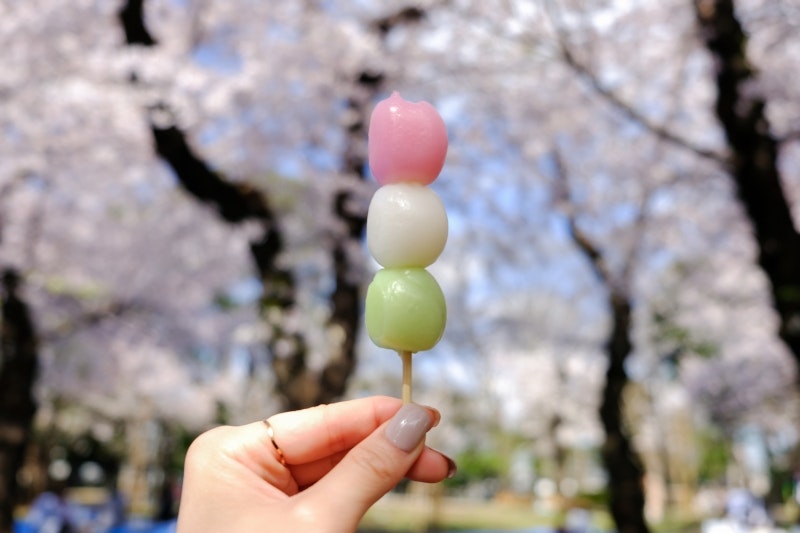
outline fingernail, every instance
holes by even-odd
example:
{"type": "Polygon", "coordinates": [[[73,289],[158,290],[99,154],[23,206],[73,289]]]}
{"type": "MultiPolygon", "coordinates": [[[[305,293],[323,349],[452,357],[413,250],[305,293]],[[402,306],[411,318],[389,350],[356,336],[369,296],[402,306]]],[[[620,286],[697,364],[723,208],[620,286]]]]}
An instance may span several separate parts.
{"type": "Polygon", "coordinates": [[[452,479],[456,475],[457,471],[457,466],[454,460],[445,455],[442,456],[446,459],[446,460],[448,464],[448,470],[446,478],[448,479],[452,479]]]}
{"type": "Polygon", "coordinates": [[[441,418],[441,413],[435,408],[429,406],[425,406],[425,408],[434,416],[433,421],[431,425],[431,428],[437,427],[440,422],[441,418]]]}
{"type": "Polygon", "coordinates": [[[427,409],[417,404],[409,403],[402,406],[390,421],[385,430],[385,434],[390,441],[398,448],[404,451],[408,452],[416,448],[423,439],[428,430],[432,427],[431,413],[427,409]]]}

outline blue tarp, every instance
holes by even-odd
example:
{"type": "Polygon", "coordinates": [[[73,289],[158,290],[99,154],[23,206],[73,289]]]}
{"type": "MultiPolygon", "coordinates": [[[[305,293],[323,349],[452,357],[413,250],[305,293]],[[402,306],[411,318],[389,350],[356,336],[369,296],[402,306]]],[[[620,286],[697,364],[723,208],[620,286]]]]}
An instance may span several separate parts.
{"type": "MultiPolygon", "coordinates": [[[[91,533],[173,533],[177,530],[175,521],[163,522],[132,521],[109,529],[105,528],[90,529],[91,533]]],[[[59,533],[60,524],[54,522],[46,523],[35,523],[24,521],[15,521],[13,533],[59,533]]]]}
{"type": "Polygon", "coordinates": [[[175,529],[175,521],[158,522],[142,519],[125,519],[120,500],[113,498],[96,505],[89,505],[73,502],[48,492],[40,495],[33,503],[27,516],[14,524],[14,533],[60,533],[64,524],[68,524],[76,531],[91,533],[173,533],[175,529]]]}

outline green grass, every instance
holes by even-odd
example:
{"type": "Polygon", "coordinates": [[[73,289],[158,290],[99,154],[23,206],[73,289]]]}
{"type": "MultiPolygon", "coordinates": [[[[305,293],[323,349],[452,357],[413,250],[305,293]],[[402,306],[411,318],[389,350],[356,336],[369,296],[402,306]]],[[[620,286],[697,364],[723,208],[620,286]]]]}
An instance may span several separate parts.
{"type": "MultiPolygon", "coordinates": [[[[437,530],[450,531],[468,530],[511,531],[546,526],[553,528],[563,523],[563,512],[555,509],[548,510],[535,507],[530,501],[509,499],[491,500],[481,500],[435,496],[423,493],[409,496],[391,494],[380,501],[367,513],[358,530],[363,533],[405,533],[437,530]]],[[[700,531],[699,520],[695,516],[674,514],[666,517],[662,523],[650,524],[652,533],[696,533],[700,531]]],[[[613,531],[614,525],[609,515],[603,510],[594,510],[593,515],[593,526],[601,531],[613,531]]]]}
{"type": "MultiPolygon", "coordinates": [[[[429,530],[434,526],[439,529],[449,531],[484,529],[494,531],[510,531],[542,526],[556,526],[563,517],[559,512],[537,511],[530,502],[514,501],[490,501],[454,498],[443,498],[437,499],[432,497],[391,495],[377,503],[367,514],[360,526],[360,531],[387,532],[416,532],[429,530]]],[[[597,513],[596,525],[606,529],[610,523],[603,513],[597,513]]]]}

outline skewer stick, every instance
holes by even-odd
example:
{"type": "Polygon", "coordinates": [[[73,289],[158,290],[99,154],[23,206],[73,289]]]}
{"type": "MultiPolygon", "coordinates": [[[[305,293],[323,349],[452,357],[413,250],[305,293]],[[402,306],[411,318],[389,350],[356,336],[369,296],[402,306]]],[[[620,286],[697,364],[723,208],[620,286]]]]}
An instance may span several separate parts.
{"type": "Polygon", "coordinates": [[[412,352],[403,350],[398,352],[402,360],[402,365],[403,369],[402,374],[402,399],[403,403],[411,403],[412,399],[412,393],[411,395],[412,387],[412,352]]]}

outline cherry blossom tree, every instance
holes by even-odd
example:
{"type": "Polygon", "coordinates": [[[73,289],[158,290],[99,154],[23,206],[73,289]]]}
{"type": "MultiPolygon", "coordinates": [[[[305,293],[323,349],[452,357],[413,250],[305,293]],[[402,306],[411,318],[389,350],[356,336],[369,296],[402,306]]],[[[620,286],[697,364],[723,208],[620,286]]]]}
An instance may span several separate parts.
{"type": "MultiPolygon", "coordinates": [[[[627,439],[619,400],[627,379],[644,380],[668,351],[652,339],[656,318],[666,304],[675,323],[718,347],[714,358],[684,350],[675,379],[721,423],[734,427],[746,421],[777,429],[792,413],[768,409],[787,388],[793,372],[776,332],[791,346],[792,280],[775,277],[792,248],[767,246],[776,238],[794,239],[790,223],[796,215],[797,91],[782,75],[794,61],[796,12],[788,2],[741,0],[733,12],[720,2],[525,2],[429,1],[389,6],[379,2],[226,2],[143,0],[62,3],[52,0],[34,0],[0,5],[0,38],[6,65],[0,77],[0,124],[0,265],[20,272],[23,295],[38,329],[41,370],[37,395],[43,406],[66,398],[104,417],[141,419],[140,406],[195,427],[208,423],[221,400],[237,422],[278,406],[268,393],[276,387],[291,408],[340,397],[358,370],[361,394],[380,356],[359,333],[360,293],[371,269],[359,237],[372,188],[365,163],[365,125],[372,103],[392,89],[436,105],[448,125],[451,146],[443,175],[434,185],[447,204],[452,229],[447,249],[434,267],[448,297],[450,317],[444,341],[419,359],[420,386],[480,387],[497,396],[476,414],[499,411],[506,427],[524,427],[529,437],[566,447],[579,432],[600,446],[602,424],[608,439],[627,439]],[[756,223],[753,239],[747,218],[766,210],[740,207],[750,196],[738,183],[751,174],[747,159],[760,161],[785,195],[781,227],[756,223]],[[749,39],[748,56],[760,73],[739,72],[722,106],[715,67],[742,65],[744,47],[717,49],[720,15],[736,15],[749,39]],[[767,159],[728,142],[749,127],[767,159]],[[524,372],[549,372],[553,379],[534,387],[518,382],[524,372]],[[569,179],[569,197],[559,193],[561,173],[569,179]],[[605,396],[605,421],[593,418],[605,396]],[[779,322],[771,311],[771,301],[780,303],[779,322]],[[735,117],[742,104],[753,113],[735,117]],[[721,130],[720,111],[730,120],[721,130]]],[[[617,529],[642,528],[638,508],[617,529]]]]}
{"type": "MultiPolygon", "coordinates": [[[[40,370],[35,392],[41,406],[51,406],[55,402],[85,405],[102,416],[117,420],[133,416],[147,398],[156,410],[198,428],[207,424],[219,391],[215,391],[222,374],[207,374],[211,367],[224,368],[221,358],[230,347],[233,332],[244,323],[256,321],[254,315],[245,311],[225,312],[215,304],[215,294],[225,294],[248,274],[245,263],[231,259],[245,254],[248,230],[226,231],[203,210],[176,195],[170,178],[153,155],[138,98],[122,70],[115,71],[117,37],[113,6],[84,5],[65,10],[56,3],[40,2],[33,4],[4,4],[1,38],[9,59],[3,80],[4,104],[0,113],[3,126],[0,264],[18,272],[23,283],[6,295],[9,303],[24,298],[37,329],[40,370]],[[198,365],[192,353],[213,352],[213,359],[198,365]]],[[[4,456],[3,480],[14,482],[19,462],[4,456]]],[[[22,372],[2,377],[18,384],[29,383],[22,372]]],[[[4,341],[3,359],[14,357],[4,341]]],[[[3,365],[3,373],[14,371],[14,364],[3,365]]],[[[14,322],[4,318],[4,329],[14,322]]]]}
{"type": "MultiPolygon", "coordinates": [[[[506,69],[482,70],[476,56],[440,35],[442,54],[458,55],[463,64],[446,71],[453,78],[440,82],[456,93],[455,82],[492,86],[479,94],[494,94],[485,122],[505,120],[501,135],[514,139],[515,127],[521,128],[517,138],[521,158],[539,171],[549,143],[546,137],[554,131],[570,174],[579,174],[576,221],[593,243],[601,243],[604,259],[616,279],[632,245],[631,238],[639,233],[637,218],[642,188],[654,190],[648,201],[653,223],[637,254],[644,268],[628,281],[631,291],[635,320],[623,326],[619,333],[638,342],[627,347],[633,357],[643,357],[649,352],[641,332],[647,325],[645,299],[660,299],[655,281],[663,274],[663,259],[674,258],[665,264],[696,254],[708,254],[708,242],[721,246],[728,268],[753,261],[754,248],[748,245],[747,227],[730,188],[724,181],[725,151],[713,117],[714,85],[706,74],[710,62],[695,37],[696,27],[691,8],[676,2],[653,6],[607,3],[603,6],[562,3],[559,8],[546,11],[515,6],[480,14],[481,23],[465,24],[459,38],[470,32],[471,46],[487,58],[503,56],[506,69]],[[526,79],[539,98],[522,97],[526,79]],[[718,195],[722,203],[709,210],[708,192],[718,195]],[[548,88],[560,100],[547,99],[548,88]],[[561,66],[572,71],[573,77],[565,76],[561,66]],[[536,107],[546,101],[548,112],[536,107]],[[589,135],[583,125],[593,124],[589,135]],[[582,85],[574,92],[576,81],[582,85]]],[[[743,363],[743,357],[757,357],[772,376],[763,380],[786,394],[786,356],[771,339],[769,323],[748,320],[754,327],[740,333],[761,339],[761,348],[741,343],[740,336],[718,332],[716,339],[726,338],[725,358],[733,369],[743,363]]],[[[481,8],[466,3],[462,13],[467,19],[481,8]]],[[[758,312],[769,315],[764,298],[756,298],[758,312]]],[[[473,101],[466,106],[475,117],[483,108],[473,101]]],[[[735,276],[720,278],[736,286],[735,276]]],[[[694,315],[702,323],[713,317],[694,315]]],[[[586,248],[595,256],[597,245],[586,248]]],[[[628,525],[638,531],[640,522],[628,525]]],[[[730,390],[742,391],[744,383],[730,390]]],[[[756,292],[766,287],[755,283],[756,292]]]]}
{"type": "MultiPolygon", "coordinates": [[[[364,54],[355,55],[348,65],[330,58],[331,49],[310,43],[315,67],[324,66],[328,77],[310,83],[310,77],[302,80],[304,91],[324,91],[329,98],[347,103],[338,121],[344,133],[340,138],[343,163],[328,178],[336,181],[328,188],[323,188],[319,200],[331,202],[330,208],[320,207],[328,215],[318,220],[320,236],[328,245],[317,252],[319,259],[330,263],[333,271],[330,294],[322,303],[330,306],[330,317],[324,328],[312,322],[310,327],[325,332],[324,346],[314,345],[312,329],[302,327],[299,281],[290,263],[285,265],[287,230],[272,205],[273,188],[243,180],[231,181],[214,170],[190,145],[189,137],[172,118],[167,126],[151,118],[153,137],[157,152],[172,168],[183,188],[199,200],[216,206],[222,218],[231,223],[253,221],[263,228],[263,235],[251,243],[251,251],[262,285],[261,312],[269,329],[267,344],[278,389],[288,408],[295,409],[332,401],[343,395],[356,361],[355,346],[360,324],[360,294],[363,281],[363,259],[360,246],[366,215],[366,167],[365,144],[370,105],[384,77],[381,66],[364,54]],[[337,79],[344,80],[338,87],[332,81],[337,79]]],[[[344,49],[344,57],[351,56],[358,39],[379,42],[397,25],[412,23],[425,15],[420,9],[408,7],[373,20],[362,35],[349,35],[320,16],[300,17],[298,29],[305,42],[322,37],[344,49]]],[[[128,45],[158,48],[158,40],[150,32],[144,18],[143,1],[126,2],[120,14],[128,45]]],[[[250,77],[270,75],[270,66],[264,64],[263,55],[252,56],[247,50],[231,49],[230,63],[241,62],[240,68],[250,77]]],[[[186,53],[197,53],[206,43],[191,41],[192,35],[173,35],[174,27],[162,33],[167,51],[171,42],[178,43],[186,53]]],[[[283,32],[296,23],[271,7],[252,21],[279,20],[283,32]]],[[[209,26],[223,23],[229,17],[238,17],[238,11],[221,11],[212,16],[209,26]]],[[[158,113],[173,112],[166,94],[151,106],[158,113]]],[[[243,111],[249,113],[252,105],[263,106],[269,102],[251,93],[243,111]]],[[[285,43],[290,54],[292,46],[310,45],[289,37],[285,43]]],[[[138,85],[151,86],[152,82],[141,80],[137,68],[132,75],[138,85]]],[[[257,29],[243,27],[241,20],[236,20],[238,32],[249,33],[257,29]]],[[[210,122],[224,120],[213,111],[204,119],[210,122]]],[[[268,146],[276,143],[271,135],[258,141],[268,146]]],[[[283,39],[255,45],[272,48],[283,39]]],[[[331,113],[323,108],[325,100],[320,100],[320,112],[331,113]]],[[[296,7],[288,7],[287,14],[296,14],[296,7]]],[[[253,143],[252,133],[247,131],[248,142],[253,143]]],[[[294,61],[294,56],[276,61],[294,61]]],[[[333,157],[333,148],[329,148],[328,158],[333,157]]],[[[211,37],[207,45],[216,46],[211,37]]],[[[272,68],[285,68],[279,63],[272,68]]]]}
{"type": "Polygon", "coordinates": [[[787,98],[791,100],[793,88],[780,81],[779,74],[771,68],[784,52],[798,46],[797,33],[789,30],[800,21],[796,8],[783,2],[768,5],[760,2],[742,2],[741,16],[737,10],[737,4],[731,0],[707,1],[698,0],[693,4],[703,42],[714,59],[716,90],[715,112],[724,131],[728,150],[727,169],[736,186],[738,197],[746,209],[758,247],[758,262],[770,281],[773,304],[780,318],[779,335],[800,362],[800,236],[792,208],[795,186],[788,166],[783,172],[779,162],[782,152],[788,152],[796,134],[797,111],[789,111],[788,116],[781,116],[780,110],[786,109],[787,98]],[[751,19],[750,28],[754,32],[756,64],[765,64],[762,82],[750,58],[747,33],[739,16],[751,19]],[[767,46],[779,47],[780,51],[764,50],[764,40],[773,41],[767,46]],[[765,32],[777,29],[781,39],[767,36],[765,32]]]}

